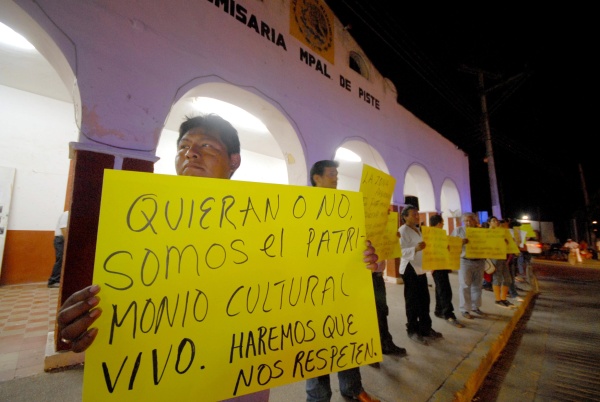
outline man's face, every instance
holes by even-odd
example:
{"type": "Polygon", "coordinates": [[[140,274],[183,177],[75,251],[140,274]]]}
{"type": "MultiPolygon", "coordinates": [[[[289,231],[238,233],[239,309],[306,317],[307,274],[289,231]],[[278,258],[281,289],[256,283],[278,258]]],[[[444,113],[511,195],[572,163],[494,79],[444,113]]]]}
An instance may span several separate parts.
{"type": "Polygon", "coordinates": [[[465,227],[477,227],[477,221],[474,216],[470,216],[467,216],[464,222],[465,227]]]}
{"type": "Polygon", "coordinates": [[[225,145],[217,138],[211,135],[207,134],[203,128],[193,128],[184,135],[179,143],[175,163],[176,171],[178,175],[194,176],[198,177],[217,178],[229,179],[233,173],[239,166],[241,161],[240,154],[233,154],[229,156],[225,145]]]}
{"type": "Polygon", "coordinates": [[[419,211],[416,209],[412,209],[408,211],[407,215],[404,216],[405,223],[409,225],[409,226],[413,225],[414,226],[418,225],[420,221],[419,211]]]}
{"type": "Polygon", "coordinates": [[[314,175],[313,178],[316,184],[316,187],[329,188],[333,189],[337,189],[338,176],[338,172],[336,167],[326,167],[322,176],[314,175]]]}

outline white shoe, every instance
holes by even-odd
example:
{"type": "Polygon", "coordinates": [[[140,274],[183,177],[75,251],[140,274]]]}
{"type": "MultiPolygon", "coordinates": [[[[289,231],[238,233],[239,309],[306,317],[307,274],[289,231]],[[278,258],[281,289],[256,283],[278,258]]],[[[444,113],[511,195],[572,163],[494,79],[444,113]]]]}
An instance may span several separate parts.
{"type": "Polygon", "coordinates": [[[522,302],[525,300],[519,296],[516,297],[512,298],[510,298],[510,299],[515,302],[522,302]]]}

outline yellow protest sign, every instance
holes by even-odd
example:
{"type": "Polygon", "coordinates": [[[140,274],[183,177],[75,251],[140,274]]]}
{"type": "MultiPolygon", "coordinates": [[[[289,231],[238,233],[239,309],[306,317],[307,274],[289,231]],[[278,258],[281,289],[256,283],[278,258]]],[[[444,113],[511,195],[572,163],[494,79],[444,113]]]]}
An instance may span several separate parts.
{"type": "Polygon", "coordinates": [[[448,263],[448,269],[455,270],[460,270],[460,255],[462,251],[462,243],[463,239],[459,237],[453,236],[448,236],[448,248],[449,252],[448,263]]]}
{"type": "Polygon", "coordinates": [[[517,254],[521,253],[509,229],[504,229],[505,233],[505,237],[507,246],[507,253],[510,254],[517,254]]]}
{"type": "Polygon", "coordinates": [[[371,275],[362,261],[365,244],[363,201],[360,193],[308,187],[239,182],[228,180],[105,170],[93,282],[101,286],[100,303],[103,313],[95,325],[99,330],[96,340],[86,352],[82,401],[176,401],[221,400],[382,360],[371,275]]]}
{"type": "Polygon", "coordinates": [[[531,237],[536,239],[537,235],[532,226],[530,223],[525,223],[520,226],[521,231],[526,231],[525,238],[526,239],[531,237]]]}
{"type": "MultiPolygon", "coordinates": [[[[380,261],[393,258],[393,248],[389,247],[390,244],[387,238],[386,230],[388,222],[388,214],[392,196],[396,180],[391,176],[383,172],[363,163],[362,175],[360,189],[363,195],[365,218],[365,226],[367,237],[372,243],[376,249],[380,261]]],[[[395,243],[399,243],[397,237],[395,243]]]]}
{"type": "Polygon", "coordinates": [[[448,260],[449,256],[448,247],[448,236],[445,230],[438,228],[425,226],[421,226],[421,231],[423,240],[426,244],[426,246],[423,250],[423,257],[422,261],[424,270],[429,270],[448,269],[448,260]]]}
{"type": "Polygon", "coordinates": [[[397,258],[401,258],[401,250],[398,235],[398,212],[390,211],[388,217],[385,230],[380,243],[376,247],[376,251],[379,257],[379,261],[383,261],[387,258],[380,257],[383,255],[388,255],[387,259],[397,258]]]}
{"type": "Polygon", "coordinates": [[[507,251],[504,231],[484,228],[476,228],[466,227],[466,235],[468,242],[466,245],[466,258],[481,258],[502,259],[506,259],[506,253],[507,251]]]}

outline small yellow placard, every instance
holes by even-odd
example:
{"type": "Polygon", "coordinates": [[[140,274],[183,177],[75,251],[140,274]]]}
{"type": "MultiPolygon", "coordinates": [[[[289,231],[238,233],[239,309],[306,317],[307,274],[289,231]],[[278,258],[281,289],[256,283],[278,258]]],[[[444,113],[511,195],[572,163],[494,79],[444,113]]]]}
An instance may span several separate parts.
{"type": "Polygon", "coordinates": [[[101,286],[100,303],[103,313],[95,325],[99,330],[96,340],[87,351],[84,372],[83,401],[217,401],[382,360],[371,275],[362,261],[366,243],[362,193],[317,188],[105,170],[93,282],[101,286]]]}
{"type": "MultiPolygon", "coordinates": [[[[396,182],[395,178],[381,171],[364,163],[363,166],[360,189],[363,195],[364,208],[365,212],[365,227],[368,238],[376,249],[380,261],[395,258],[394,253],[394,245],[390,240],[389,225],[389,209],[394,188],[396,182]]],[[[394,233],[394,242],[399,246],[399,241],[396,235],[397,227],[394,233]]]]}
{"type": "MultiPolygon", "coordinates": [[[[388,218],[384,240],[383,247],[387,249],[391,249],[391,253],[387,254],[389,255],[388,259],[399,258],[401,257],[401,249],[398,234],[398,212],[391,211],[388,216],[388,218]]],[[[378,248],[376,252],[379,252],[378,248]]],[[[379,260],[382,260],[381,256],[379,260]]]]}
{"type": "Polygon", "coordinates": [[[426,244],[426,246],[423,250],[423,259],[422,261],[424,270],[429,270],[448,269],[449,250],[448,249],[448,236],[445,230],[434,227],[422,226],[421,229],[423,240],[426,244]]]}
{"type": "Polygon", "coordinates": [[[507,253],[510,254],[517,254],[521,253],[509,229],[504,229],[505,233],[505,237],[507,246],[507,253]]]}
{"type": "Polygon", "coordinates": [[[506,259],[507,247],[505,240],[505,232],[501,230],[497,230],[485,228],[474,228],[468,227],[466,230],[466,235],[468,242],[466,245],[466,258],[471,258],[475,259],[479,258],[502,259],[506,259]]]}
{"type": "Polygon", "coordinates": [[[526,224],[522,224],[520,228],[521,230],[526,232],[525,237],[525,239],[530,238],[535,238],[538,236],[537,235],[532,226],[530,223],[524,223],[526,224]]]}
{"type": "Polygon", "coordinates": [[[460,270],[460,255],[462,252],[462,243],[463,239],[459,237],[453,236],[448,236],[448,249],[449,253],[448,264],[448,269],[455,270],[460,270]]]}

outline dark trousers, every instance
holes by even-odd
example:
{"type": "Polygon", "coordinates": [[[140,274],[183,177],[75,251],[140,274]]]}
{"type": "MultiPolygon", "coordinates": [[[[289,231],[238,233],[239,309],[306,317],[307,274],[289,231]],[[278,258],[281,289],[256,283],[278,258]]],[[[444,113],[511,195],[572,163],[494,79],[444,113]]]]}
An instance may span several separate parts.
{"type": "Polygon", "coordinates": [[[429,313],[430,299],[426,274],[417,275],[410,262],[402,276],[404,283],[404,293],[407,322],[407,331],[409,335],[415,333],[425,336],[430,333],[432,322],[429,313]]]}
{"type": "Polygon", "coordinates": [[[48,280],[48,285],[55,283],[59,283],[61,278],[61,273],[63,256],[64,244],[64,236],[55,236],[54,239],[55,258],[55,262],[52,270],[51,275],[48,280]]]}
{"type": "Polygon", "coordinates": [[[516,298],[518,295],[516,288],[516,283],[515,279],[518,268],[518,257],[510,254],[507,258],[507,262],[511,279],[511,282],[509,286],[509,290],[508,295],[512,298],[516,298]]]}
{"type": "Polygon", "coordinates": [[[389,309],[387,303],[387,296],[385,282],[383,277],[383,273],[373,273],[372,276],[377,316],[382,347],[392,344],[392,336],[389,331],[388,322],[387,317],[389,313],[389,309]]]}
{"type": "Polygon", "coordinates": [[[451,318],[456,318],[452,302],[452,290],[449,278],[449,270],[434,270],[432,274],[435,284],[435,296],[436,300],[435,309],[435,315],[446,319],[451,318]]]}

